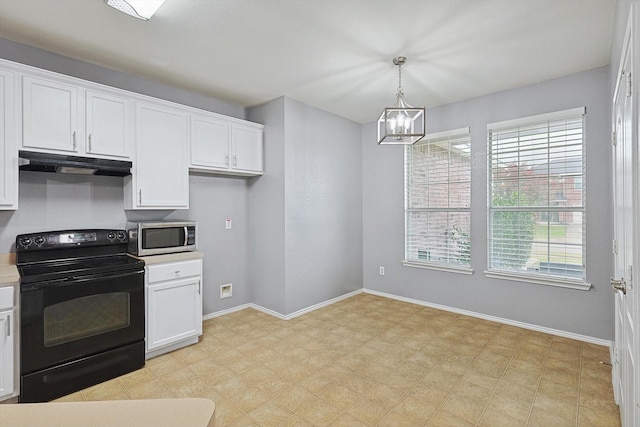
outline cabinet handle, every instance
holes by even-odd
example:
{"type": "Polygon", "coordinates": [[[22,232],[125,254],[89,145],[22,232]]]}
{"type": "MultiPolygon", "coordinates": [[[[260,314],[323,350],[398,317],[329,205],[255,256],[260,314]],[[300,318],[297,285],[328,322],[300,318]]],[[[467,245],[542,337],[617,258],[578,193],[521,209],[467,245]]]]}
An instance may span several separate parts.
{"type": "Polygon", "coordinates": [[[229,167],[229,155],[227,154],[225,154],[225,166],[228,167],[229,167]]]}
{"type": "Polygon", "coordinates": [[[234,167],[237,166],[237,157],[235,153],[233,156],[233,165],[234,167]]]}
{"type": "Polygon", "coordinates": [[[201,282],[202,281],[198,280],[198,291],[197,291],[199,295],[201,292],[201,282]]]}
{"type": "Polygon", "coordinates": [[[11,315],[8,315],[7,320],[7,337],[10,337],[11,335],[11,315]]]}
{"type": "Polygon", "coordinates": [[[91,134],[89,134],[88,137],[88,151],[90,152],[92,151],[92,147],[91,134]]]}
{"type": "Polygon", "coordinates": [[[176,270],[175,272],[174,270],[174,274],[177,276],[180,276],[181,271],[180,270],[176,270]]]}
{"type": "Polygon", "coordinates": [[[139,195],[138,193],[139,199],[138,204],[141,205],[142,205],[142,191],[143,190],[139,189],[139,195]]]}
{"type": "Polygon", "coordinates": [[[72,134],[73,150],[76,150],[76,145],[77,147],[76,140],[76,131],[73,131],[72,134]]]}

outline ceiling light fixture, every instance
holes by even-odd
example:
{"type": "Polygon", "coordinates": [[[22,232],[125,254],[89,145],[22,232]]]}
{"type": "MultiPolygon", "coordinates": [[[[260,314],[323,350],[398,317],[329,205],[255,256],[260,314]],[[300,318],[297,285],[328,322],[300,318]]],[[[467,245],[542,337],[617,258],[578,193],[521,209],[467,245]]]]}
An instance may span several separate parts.
{"type": "Polygon", "coordinates": [[[103,0],[106,4],[126,14],[142,20],[149,20],[154,13],[161,7],[165,0],[103,0]]]}
{"type": "Polygon", "coordinates": [[[413,107],[404,101],[404,96],[401,78],[401,67],[406,63],[407,57],[399,56],[393,59],[393,63],[398,66],[399,74],[399,82],[396,95],[397,101],[393,107],[386,107],[378,119],[378,144],[405,145],[410,145],[414,144],[425,136],[425,107],[413,107]]]}

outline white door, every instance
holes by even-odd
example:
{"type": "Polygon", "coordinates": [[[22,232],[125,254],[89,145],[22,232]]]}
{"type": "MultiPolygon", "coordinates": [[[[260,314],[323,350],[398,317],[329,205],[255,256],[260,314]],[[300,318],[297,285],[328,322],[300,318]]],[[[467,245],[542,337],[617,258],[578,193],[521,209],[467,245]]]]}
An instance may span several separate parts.
{"type": "Polygon", "coordinates": [[[0,396],[11,395],[14,390],[14,362],[13,358],[14,346],[14,340],[12,331],[15,330],[12,324],[13,318],[13,310],[7,311],[0,311],[0,396]]]}
{"type": "Polygon", "coordinates": [[[17,209],[18,199],[18,184],[17,147],[15,143],[15,138],[14,127],[16,122],[14,112],[14,74],[7,71],[0,70],[0,209],[17,209]]]}
{"type": "Polygon", "coordinates": [[[200,276],[170,281],[147,286],[147,329],[146,342],[147,352],[163,346],[175,343],[185,339],[202,335],[202,302],[200,294],[200,276]]]}
{"type": "Polygon", "coordinates": [[[637,370],[638,364],[638,334],[637,292],[633,283],[634,263],[634,249],[637,232],[634,220],[636,213],[640,211],[637,198],[633,197],[637,189],[634,177],[637,173],[637,163],[634,158],[637,154],[637,135],[633,134],[634,129],[632,79],[632,54],[633,50],[631,32],[628,27],[621,62],[621,68],[614,96],[613,117],[614,144],[613,149],[614,213],[614,275],[611,282],[615,292],[615,339],[613,379],[616,400],[620,407],[622,423],[623,427],[635,427],[640,420],[636,404],[637,400],[638,384],[637,370]]]}
{"type": "Polygon", "coordinates": [[[86,96],[86,154],[101,155],[128,158],[130,157],[129,145],[130,135],[130,100],[109,94],[87,91],[86,96]]]}
{"type": "Polygon", "coordinates": [[[136,159],[137,207],[142,208],[173,209],[188,208],[189,203],[187,146],[188,140],[188,116],[184,111],[160,105],[150,104],[138,104],[136,112],[136,144],[137,154],[136,159]]]}
{"type": "Polygon", "coordinates": [[[263,169],[262,166],[262,130],[254,127],[234,123],[232,127],[232,152],[231,167],[234,169],[257,172],[261,173],[263,169]]]}
{"type": "Polygon", "coordinates": [[[191,118],[191,166],[224,169],[228,169],[230,162],[229,153],[230,127],[228,121],[214,117],[193,114],[191,118]]]}
{"type": "Polygon", "coordinates": [[[23,80],[23,147],[28,148],[46,149],[71,152],[77,152],[78,109],[77,88],[73,86],[46,80],[37,79],[25,76],[23,80]]]}

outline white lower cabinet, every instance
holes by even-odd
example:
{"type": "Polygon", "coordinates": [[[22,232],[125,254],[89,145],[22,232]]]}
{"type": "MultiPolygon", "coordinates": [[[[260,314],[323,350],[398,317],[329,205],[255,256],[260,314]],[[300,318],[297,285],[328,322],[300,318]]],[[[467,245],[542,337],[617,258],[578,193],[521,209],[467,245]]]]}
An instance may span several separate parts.
{"type": "Polygon", "coordinates": [[[145,275],[146,289],[146,359],[198,342],[198,338],[202,333],[202,259],[197,259],[182,261],[147,265],[145,275]]]}
{"type": "Polygon", "coordinates": [[[13,286],[0,288],[0,401],[14,396],[14,389],[15,367],[14,361],[15,325],[14,294],[14,290],[13,286]]]}

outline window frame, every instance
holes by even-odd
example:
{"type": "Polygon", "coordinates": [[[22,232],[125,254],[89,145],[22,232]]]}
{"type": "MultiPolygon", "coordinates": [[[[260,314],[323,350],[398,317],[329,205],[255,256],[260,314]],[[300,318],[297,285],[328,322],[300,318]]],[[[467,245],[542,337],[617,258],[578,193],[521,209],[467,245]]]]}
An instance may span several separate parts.
{"type": "MultiPolygon", "coordinates": [[[[587,177],[586,162],[586,107],[579,107],[570,109],[487,124],[487,252],[486,277],[582,290],[588,290],[591,286],[586,280],[587,271],[586,266],[586,186],[587,177]],[[519,132],[518,128],[546,123],[549,124],[563,120],[573,120],[581,116],[581,158],[582,166],[580,190],[582,194],[581,206],[562,209],[552,207],[551,201],[547,201],[545,206],[529,206],[529,209],[521,209],[506,207],[498,210],[493,204],[492,193],[493,176],[492,157],[494,151],[491,138],[492,132],[508,130],[519,132]],[[554,211],[579,212],[582,217],[581,231],[582,235],[581,247],[582,255],[582,273],[580,278],[575,278],[532,271],[517,271],[491,267],[492,257],[493,232],[492,225],[493,212],[519,212],[554,211]]],[[[547,171],[547,180],[550,176],[547,171]]],[[[546,244],[550,244],[549,239],[546,244]]]]}
{"type": "MultiPolygon", "coordinates": [[[[457,273],[469,275],[473,273],[471,266],[472,257],[471,250],[471,199],[472,195],[471,188],[472,184],[471,161],[471,135],[469,127],[465,127],[446,131],[428,134],[420,141],[413,145],[405,146],[404,159],[404,172],[403,170],[404,181],[404,257],[402,262],[403,266],[457,273]],[[417,145],[424,145],[437,140],[442,140],[446,138],[457,139],[466,138],[469,144],[469,174],[468,178],[469,192],[469,202],[468,206],[463,208],[457,207],[453,208],[449,207],[443,208],[420,208],[426,212],[467,212],[469,216],[469,264],[464,264],[447,261],[409,259],[407,256],[408,252],[409,230],[408,220],[410,208],[409,209],[408,165],[410,153],[417,145]]],[[[449,182],[449,176],[446,181],[449,182]]]]}

